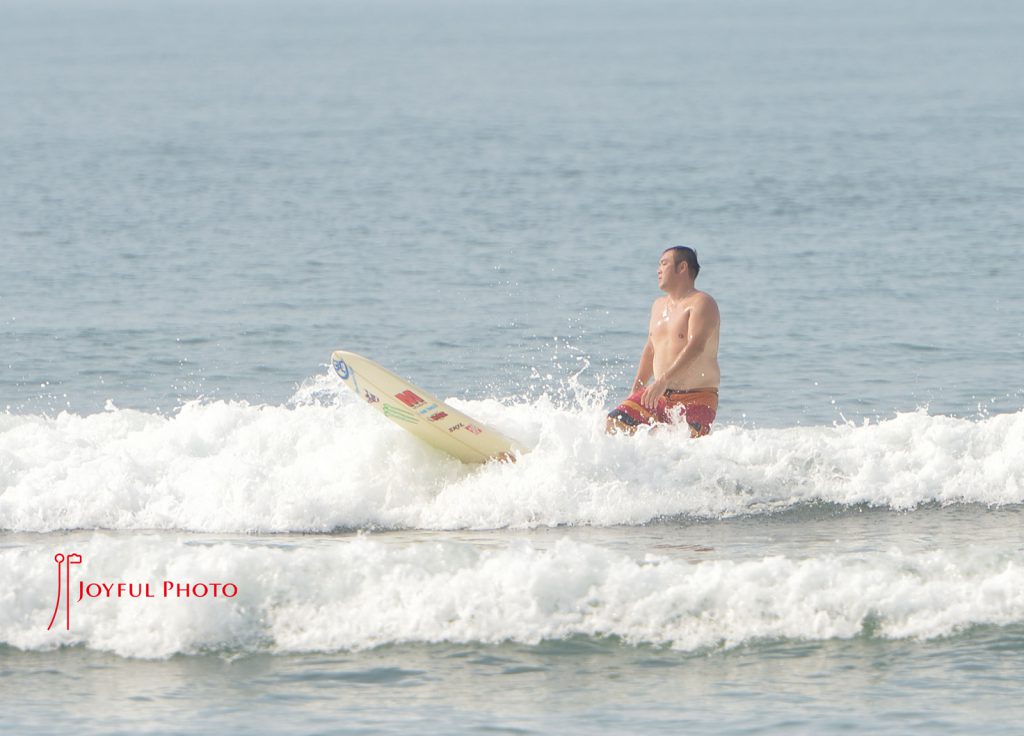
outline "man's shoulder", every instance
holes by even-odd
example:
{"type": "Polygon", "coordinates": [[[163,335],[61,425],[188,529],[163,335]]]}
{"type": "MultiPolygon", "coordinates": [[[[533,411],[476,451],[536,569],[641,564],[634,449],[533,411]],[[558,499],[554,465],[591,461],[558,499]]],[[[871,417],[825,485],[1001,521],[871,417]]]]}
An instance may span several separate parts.
{"type": "Polygon", "coordinates": [[[705,292],[699,291],[694,297],[692,304],[692,308],[697,312],[713,319],[718,319],[719,309],[716,300],[705,292]]]}

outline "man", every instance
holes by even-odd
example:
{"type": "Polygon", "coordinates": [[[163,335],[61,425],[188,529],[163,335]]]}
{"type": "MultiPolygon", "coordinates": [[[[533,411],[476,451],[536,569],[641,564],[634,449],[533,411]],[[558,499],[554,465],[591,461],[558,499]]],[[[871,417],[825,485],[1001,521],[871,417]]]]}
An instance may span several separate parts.
{"type": "Polygon", "coordinates": [[[648,340],[643,350],[630,396],[607,416],[607,432],[634,433],[639,426],[686,421],[693,437],[706,435],[716,415],[720,374],[717,358],[719,342],[720,320],[718,306],[711,296],[696,289],[694,283],[700,269],[696,252],[690,247],[676,246],[666,249],[661,255],[658,271],[659,287],[666,295],[655,300],[651,310],[648,340]]]}

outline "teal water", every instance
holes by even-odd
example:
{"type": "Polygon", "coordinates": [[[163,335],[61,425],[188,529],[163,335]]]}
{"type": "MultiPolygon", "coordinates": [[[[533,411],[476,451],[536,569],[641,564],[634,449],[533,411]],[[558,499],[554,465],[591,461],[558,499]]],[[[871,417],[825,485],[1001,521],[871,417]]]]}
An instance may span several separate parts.
{"type": "Polygon", "coordinates": [[[379,3],[8,0],[0,8],[0,667],[4,725],[15,732],[469,733],[474,732],[1014,732],[1024,611],[1024,390],[1019,369],[1024,359],[1024,184],[1024,13],[1015,3],[657,2],[394,0],[379,3]],[[608,439],[600,421],[632,380],[662,248],[682,242],[699,249],[702,285],[722,307],[722,403],[715,433],[697,443],[673,434],[608,439]],[[327,356],[338,347],[368,355],[534,448],[514,466],[462,467],[366,412],[328,371],[327,356]],[[81,552],[78,581],[230,580],[240,587],[235,601],[76,601],[70,630],[46,631],[54,605],[54,553],[81,552]]]}
{"type": "Polygon", "coordinates": [[[228,728],[241,733],[399,733],[415,728],[432,733],[548,733],[554,730],[588,733],[691,731],[697,733],[841,732],[855,730],[897,734],[909,731],[1015,733],[1020,710],[1013,702],[1022,675],[1019,656],[1024,633],[1017,628],[979,631],[940,642],[877,643],[867,639],[803,644],[759,644],[716,655],[682,655],[657,649],[625,647],[618,641],[569,640],[532,646],[504,645],[487,650],[449,645],[420,645],[383,649],[367,654],[249,657],[234,661],[211,658],[182,657],[160,662],[122,661],[111,655],[78,651],[50,654],[5,653],[6,667],[16,681],[9,689],[21,699],[22,728],[54,734],[72,728],[84,734],[128,730],[145,721],[152,733],[216,733],[228,728]],[[25,679],[60,689],[60,693],[25,689],[17,683],[25,679]],[[929,697],[906,697],[911,690],[929,697]]]}
{"type": "Polygon", "coordinates": [[[780,425],[836,420],[831,400],[853,417],[928,406],[945,413],[1019,409],[1021,186],[1020,12],[1008,1],[967,8],[953,2],[895,10],[886,4],[738,3],[497,3],[481,9],[464,2],[311,3],[121,3],[96,1],[78,5],[5,2],[2,47],[7,103],[0,115],[3,179],[5,402],[17,411],[98,410],[106,402],[167,410],[197,394],[281,403],[341,345],[364,353],[447,394],[522,396],[532,369],[558,376],[576,365],[552,340],[558,336],[588,358],[593,372],[623,386],[643,343],[638,335],[655,288],[656,253],[667,243],[692,242],[704,258],[703,286],[719,299],[725,320],[726,416],[780,425]]]}

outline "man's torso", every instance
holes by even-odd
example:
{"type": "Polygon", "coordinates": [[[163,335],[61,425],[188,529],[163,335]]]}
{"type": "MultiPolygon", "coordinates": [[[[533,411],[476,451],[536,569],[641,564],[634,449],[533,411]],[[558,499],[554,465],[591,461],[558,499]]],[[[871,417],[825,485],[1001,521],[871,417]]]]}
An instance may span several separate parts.
{"type": "MultiPolygon", "coordinates": [[[[662,297],[656,300],[652,308],[650,324],[650,337],[654,350],[654,374],[657,378],[667,372],[688,342],[690,331],[690,319],[696,299],[709,298],[701,292],[697,292],[687,299],[671,308],[668,297],[662,297]]],[[[685,389],[718,387],[720,383],[720,372],[717,359],[720,327],[716,325],[701,354],[680,374],[674,376],[668,388],[679,390],[685,389]]]]}

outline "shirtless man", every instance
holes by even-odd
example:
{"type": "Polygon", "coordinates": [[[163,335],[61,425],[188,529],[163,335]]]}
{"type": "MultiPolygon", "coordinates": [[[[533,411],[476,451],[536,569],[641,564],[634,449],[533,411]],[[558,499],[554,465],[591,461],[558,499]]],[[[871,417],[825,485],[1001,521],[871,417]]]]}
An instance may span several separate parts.
{"type": "Polygon", "coordinates": [[[717,412],[720,371],[717,358],[719,344],[720,320],[718,306],[711,296],[696,289],[694,283],[700,269],[696,252],[690,247],[676,246],[665,250],[660,258],[658,272],[659,287],[666,295],[655,300],[651,312],[648,340],[643,350],[630,396],[608,415],[606,427],[609,434],[620,431],[632,434],[639,426],[686,421],[693,437],[707,435],[717,412]]]}

